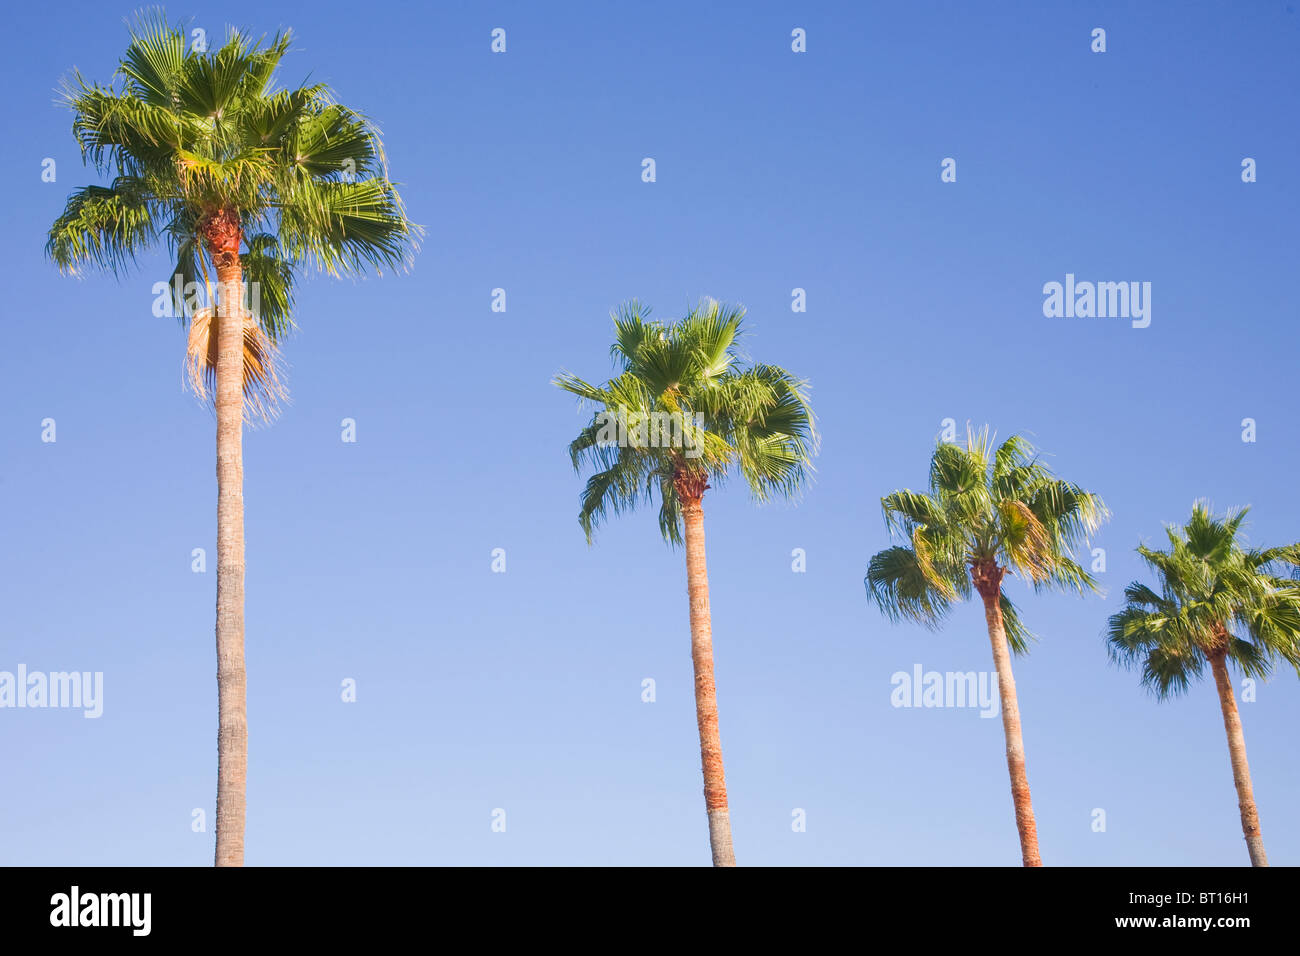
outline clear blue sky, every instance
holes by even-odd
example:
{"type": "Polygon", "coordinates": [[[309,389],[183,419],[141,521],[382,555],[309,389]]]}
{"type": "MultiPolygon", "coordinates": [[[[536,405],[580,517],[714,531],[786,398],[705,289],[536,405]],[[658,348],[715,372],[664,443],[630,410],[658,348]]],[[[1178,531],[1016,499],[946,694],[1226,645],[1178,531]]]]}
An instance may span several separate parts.
{"type": "MultiPolygon", "coordinates": [[[[1061,474],[1103,495],[1115,514],[1096,542],[1107,549],[1106,598],[1018,597],[1041,642],[1015,668],[1045,864],[1246,864],[1227,750],[1213,685],[1161,705],[1107,660],[1100,631],[1139,566],[1131,549],[1187,514],[1194,498],[1253,506],[1252,542],[1300,540],[1296,406],[1299,20],[1294,2],[1040,5],[658,4],[170,4],[218,39],[227,24],[299,35],[282,80],[322,79],[383,127],[394,175],[428,237],[411,275],[352,283],[313,278],[301,287],[297,332],[287,344],[292,404],[277,425],[246,436],[249,717],[248,864],[707,864],[682,557],[659,539],[652,509],[616,521],[589,550],[575,520],[580,485],[564,449],[583,419],[549,380],[562,367],[594,379],[608,374],[609,308],[638,296],[667,319],[706,293],[750,308],[749,353],[810,378],[824,439],[816,484],[798,505],[754,506],[737,485],[705,499],[721,727],[738,861],[743,864],[1018,864],[1000,721],[967,710],[891,708],[894,671],[992,669],[981,611],[964,606],[938,635],[884,621],[861,586],[870,555],[888,544],[877,502],[897,486],[920,484],[942,418],[1032,433],[1061,474]],[[1152,322],[1044,318],[1042,285],[1065,277],[1152,282],[1152,322]],[[492,28],[507,29],[507,54],[489,52],[492,28]],[[958,182],[940,183],[942,158],[958,160],[958,182]],[[1257,159],[1258,183],[1240,181],[1242,157],[1257,159]],[[808,53],[790,52],[792,28],[807,29],[808,53]],[[341,419],[357,420],[358,442],[340,442],[341,419]],[[792,288],[807,289],[807,313],[790,311],[792,288]],[[340,702],[342,679],[358,681],[359,701],[340,702]],[[791,549],[806,549],[807,573],[791,573],[791,549]],[[492,809],[507,810],[507,833],[490,832],[492,809]],[[641,182],[642,158],[657,160],[657,183],[641,182]],[[1107,53],[1089,51],[1096,26],[1107,29],[1107,53]],[[507,289],[507,313],[489,310],[495,287],[507,289]],[[1257,419],[1258,441],[1240,440],[1244,417],[1257,419]],[[791,832],[792,809],[807,811],[807,833],[791,832]],[[490,572],[496,547],[507,549],[507,573],[490,572]],[[657,681],[657,703],[640,701],[645,677],[657,681]],[[1107,832],[1092,832],[1092,808],[1107,811],[1107,832]]],[[[159,255],[126,280],[61,278],[43,258],[44,234],[71,189],[89,180],[53,90],[73,67],[106,82],[126,41],[123,8],[101,3],[18,6],[9,15],[7,147],[0,156],[10,195],[0,247],[9,272],[0,371],[0,669],[103,671],[105,712],[0,710],[0,863],[210,864],[215,780],[214,421],[180,386],[184,333],[151,313],[152,284],[170,271],[159,255]],[[208,548],[208,573],[190,572],[194,547],[208,548]],[[57,420],[57,443],[41,443],[42,419],[57,420]],[[207,811],[207,833],[191,832],[191,809],[207,811]],[[57,160],[57,182],[41,182],[43,158],[57,160]]],[[[1266,847],[1274,864],[1300,864],[1299,681],[1287,670],[1241,707],[1266,847]]]]}

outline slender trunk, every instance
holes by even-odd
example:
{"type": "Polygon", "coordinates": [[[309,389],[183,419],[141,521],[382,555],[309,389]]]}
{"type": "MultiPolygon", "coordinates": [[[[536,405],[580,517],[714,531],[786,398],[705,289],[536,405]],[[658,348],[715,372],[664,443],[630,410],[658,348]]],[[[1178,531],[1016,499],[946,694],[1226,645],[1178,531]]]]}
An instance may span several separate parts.
{"type": "Polygon", "coordinates": [[[976,586],[983,600],[987,625],[998,682],[1008,770],[1023,861],[1025,867],[1042,867],[1027,774],[1017,696],[1000,604],[1002,568],[973,570],[976,586]]]}
{"type": "Polygon", "coordinates": [[[1216,682],[1229,749],[1235,787],[1238,795],[1241,823],[1251,863],[1255,867],[1268,867],[1248,765],[1243,731],[1224,654],[1220,652],[1208,655],[1216,682]]]}
{"type": "Polygon", "coordinates": [[[219,711],[215,865],[242,866],[244,862],[247,760],[246,680],[244,646],[244,590],[245,566],[242,447],[244,330],[238,220],[226,214],[209,229],[209,243],[217,269],[219,314],[216,374],[216,441],[218,494],[216,640],[219,711]]]}
{"type": "Polygon", "coordinates": [[[735,867],[735,863],[719,731],[714,673],[703,517],[700,496],[682,500],[695,689],[695,696],[712,859],[714,867],[735,867]]]}

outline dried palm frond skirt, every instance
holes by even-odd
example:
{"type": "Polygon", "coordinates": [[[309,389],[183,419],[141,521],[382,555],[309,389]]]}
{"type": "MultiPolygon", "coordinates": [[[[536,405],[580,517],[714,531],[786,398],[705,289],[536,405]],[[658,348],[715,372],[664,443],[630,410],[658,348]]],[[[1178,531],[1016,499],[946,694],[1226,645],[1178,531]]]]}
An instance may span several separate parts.
{"type": "MultiPolygon", "coordinates": [[[[243,313],[243,410],[245,423],[270,422],[278,415],[280,404],[288,399],[288,391],[281,381],[283,369],[278,349],[251,315],[243,313]]],[[[187,349],[186,376],[189,387],[202,402],[215,403],[217,354],[220,323],[223,319],[211,308],[203,308],[194,313],[189,325],[187,349]]]]}

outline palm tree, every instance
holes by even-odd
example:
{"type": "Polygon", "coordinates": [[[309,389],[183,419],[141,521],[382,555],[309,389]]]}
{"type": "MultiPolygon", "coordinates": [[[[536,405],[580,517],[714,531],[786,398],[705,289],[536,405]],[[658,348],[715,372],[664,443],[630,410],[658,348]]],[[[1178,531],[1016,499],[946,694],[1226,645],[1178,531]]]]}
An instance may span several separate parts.
{"type": "Polygon", "coordinates": [[[1129,667],[1141,665],[1143,684],[1160,700],[1186,692],[1193,678],[1202,677],[1207,662],[1215,680],[1229,749],[1243,832],[1252,866],[1268,866],[1249,771],[1242,728],[1228,671],[1230,661],[1246,676],[1266,678],[1280,657],[1300,670],[1300,587],[1293,578],[1300,565],[1300,544],[1257,550],[1245,547],[1239,534],[1248,509],[1232,510],[1222,517],[1213,516],[1207,503],[1197,501],[1184,528],[1167,527],[1168,551],[1139,546],[1137,551],[1159,578],[1159,592],[1137,581],[1127,586],[1125,607],[1109,619],[1107,635],[1111,660],[1129,667]]]}
{"type": "Polygon", "coordinates": [[[705,491],[738,470],[756,500],[795,495],[809,480],[818,437],[805,383],[773,365],[744,365],[736,349],[745,310],[705,299],[683,319],[670,325],[648,320],[649,310],[634,300],[614,312],[615,342],[610,351],[619,374],[598,386],[565,372],[553,383],[595,405],[597,412],[568,449],[576,472],[586,463],[595,468],[581,495],[579,520],[590,545],[596,526],[605,518],[659,498],[659,530],[669,545],[685,547],[697,718],[713,866],[735,866],[717,714],[702,503],[705,491]]]}
{"type": "Polygon", "coordinates": [[[1059,588],[1083,592],[1097,589],[1095,581],[1073,557],[1073,553],[1109,514],[1099,497],[1053,475],[1026,440],[1015,434],[995,448],[987,428],[975,434],[969,430],[965,446],[940,442],[931,458],[928,494],[901,489],[881,499],[887,529],[909,542],[881,551],[872,558],[865,581],[868,592],[890,620],[909,619],[936,630],[955,602],[978,593],[983,605],[998,683],[1010,781],[1024,866],[1042,866],[1026,769],[1019,711],[1009,652],[1025,654],[1032,638],[1002,587],[1007,572],[1017,574],[1036,589],[1059,588]]]}
{"type": "Polygon", "coordinates": [[[144,252],[163,241],[175,262],[171,297],[177,316],[191,323],[188,352],[195,389],[215,404],[218,501],[216,633],[219,713],[215,864],[239,866],[243,863],[247,756],[246,685],[244,657],[244,545],[242,479],[243,420],[269,414],[282,391],[275,369],[275,347],[293,323],[294,284],[301,269],[311,266],[336,277],[409,262],[419,230],[408,221],[387,171],[377,131],[366,118],[337,102],[324,84],[278,89],[274,73],[290,46],[289,34],[252,42],[234,30],[215,52],[187,51],[184,30],[159,14],[142,15],[130,29],[130,42],[109,87],[88,82],[78,73],[63,89],[84,161],[110,182],[76,189],[49,232],[46,254],[66,274],[94,267],[120,275],[144,252]]]}

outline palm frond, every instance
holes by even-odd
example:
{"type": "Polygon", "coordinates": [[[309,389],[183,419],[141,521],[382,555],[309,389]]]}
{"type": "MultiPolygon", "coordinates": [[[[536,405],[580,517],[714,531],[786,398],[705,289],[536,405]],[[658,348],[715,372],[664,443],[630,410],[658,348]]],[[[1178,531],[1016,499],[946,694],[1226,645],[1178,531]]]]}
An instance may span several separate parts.
{"type": "Polygon", "coordinates": [[[930,629],[936,629],[951,610],[952,600],[943,589],[937,588],[913,549],[901,546],[894,546],[877,553],[871,560],[864,582],[868,593],[882,613],[892,621],[907,620],[919,623],[930,629]]]}
{"type": "Polygon", "coordinates": [[[775,365],[743,366],[736,347],[743,309],[705,299],[683,319],[669,324],[649,321],[650,308],[633,299],[613,311],[614,341],[610,351],[617,375],[596,385],[568,372],[558,373],[551,383],[595,407],[598,411],[568,447],[575,470],[587,465],[596,469],[584,493],[580,520],[587,534],[603,516],[660,497],[660,532],[671,545],[681,542],[681,508],[674,476],[707,476],[711,487],[722,487],[729,476],[738,473],[758,502],[777,496],[793,498],[808,484],[818,438],[806,384],[775,365]],[[610,418],[621,421],[618,442],[608,440],[610,418]]]}
{"type": "Polygon", "coordinates": [[[408,219],[396,185],[389,178],[379,130],[364,115],[338,102],[324,83],[277,90],[275,74],[292,46],[287,31],[268,40],[231,30],[218,48],[200,52],[187,44],[186,31],[159,12],[147,12],[128,23],[129,42],[109,85],[95,84],[76,72],[62,84],[62,99],[73,115],[72,130],[85,163],[112,182],[74,190],[48,235],[46,256],[65,273],[93,267],[121,275],[144,251],[163,239],[175,260],[170,291],[177,314],[190,321],[192,374],[199,383],[205,377],[201,340],[214,320],[185,290],[209,285],[208,267],[237,253],[254,302],[261,338],[249,333],[246,364],[252,407],[271,407],[284,391],[276,375],[275,346],[293,326],[297,277],[302,268],[315,266],[335,277],[410,266],[423,230],[408,219]]]}
{"type": "MultiPolygon", "coordinates": [[[[938,442],[931,457],[927,493],[901,489],[881,498],[887,532],[906,538],[911,547],[886,549],[874,557],[868,575],[868,588],[889,617],[935,617],[929,607],[933,593],[947,602],[971,598],[976,575],[998,568],[1024,578],[1035,589],[1096,590],[1096,582],[1072,554],[1108,515],[1100,498],[1054,476],[1028,441],[1016,434],[997,445],[989,428],[969,429],[965,445],[938,442]],[[885,605],[905,601],[907,607],[885,605]]],[[[1033,638],[1004,589],[996,593],[1009,646],[1016,654],[1026,653],[1033,638]]]]}
{"type": "Polygon", "coordinates": [[[1269,549],[1246,549],[1241,532],[1247,511],[1239,508],[1218,517],[1205,502],[1197,501],[1186,524],[1166,528],[1169,548],[1161,551],[1141,544],[1136,551],[1159,578],[1159,591],[1135,581],[1125,591],[1125,606],[1108,620],[1107,640],[1112,659],[1128,666],[1142,665],[1144,684],[1160,698],[1184,692],[1203,673],[1205,663],[1220,656],[1247,676],[1266,677],[1280,658],[1300,669],[1300,586],[1273,573],[1300,552],[1295,544],[1269,549]]]}
{"type": "Polygon", "coordinates": [[[81,266],[90,265],[119,275],[135,262],[137,257],[157,239],[158,227],[152,202],[139,179],[124,176],[116,179],[110,187],[88,186],[75,190],[67,202],[64,211],[50,228],[46,246],[46,255],[65,273],[76,273],[81,266]]]}
{"type": "MultiPolygon", "coordinates": [[[[252,316],[247,314],[242,317],[243,329],[243,379],[244,419],[246,424],[270,423],[277,417],[281,406],[287,399],[287,391],[282,383],[282,362],[274,343],[252,316]]],[[[212,404],[216,397],[216,373],[220,325],[228,319],[210,306],[197,311],[191,319],[188,331],[186,377],[189,387],[201,402],[212,404]]]]}

